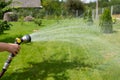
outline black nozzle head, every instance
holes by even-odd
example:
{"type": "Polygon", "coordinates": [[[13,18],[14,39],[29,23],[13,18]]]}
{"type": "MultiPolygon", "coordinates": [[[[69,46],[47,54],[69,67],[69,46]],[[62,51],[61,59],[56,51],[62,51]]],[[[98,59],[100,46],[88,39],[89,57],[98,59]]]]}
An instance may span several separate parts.
{"type": "Polygon", "coordinates": [[[31,36],[30,35],[26,35],[24,36],[20,39],[24,42],[31,42],[31,36]]]}

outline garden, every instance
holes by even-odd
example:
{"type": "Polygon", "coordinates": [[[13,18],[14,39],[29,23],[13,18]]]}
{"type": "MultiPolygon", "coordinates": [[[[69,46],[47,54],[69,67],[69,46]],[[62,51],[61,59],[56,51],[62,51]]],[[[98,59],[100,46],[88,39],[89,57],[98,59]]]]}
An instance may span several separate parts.
{"type": "MultiPolygon", "coordinates": [[[[120,78],[120,48],[119,50],[120,45],[119,40],[120,42],[120,20],[116,19],[114,23],[113,20],[110,14],[110,12],[109,8],[106,8],[103,13],[100,17],[100,21],[92,18],[92,12],[90,8],[87,12],[85,9],[85,13],[81,16],[75,14],[71,13],[70,14],[66,16],[67,12],[63,16],[59,15],[56,11],[53,16],[52,13],[53,15],[52,9],[48,14],[50,15],[32,15],[36,18],[35,19],[28,21],[24,21],[23,18],[24,16],[19,15],[20,19],[17,21],[10,21],[6,22],[2,21],[0,23],[3,31],[0,35],[0,42],[13,43],[15,43],[14,42],[16,38],[20,38],[28,33],[31,37],[31,42],[29,43],[23,43],[20,45],[21,49],[18,55],[16,56],[15,56],[8,69],[1,79],[2,80],[119,80],[120,78]]],[[[4,64],[4,63],[7,59],[9,54],[8,52],[1,52],[0,55],[0,65],[1,71],[4,64]]],[[[24,10],[25,9],[18,9],[18,11],[24,10]]],[[[45,0],[44,5],[48,2],[45,0]]],[[[29,9],[26,11],[31,10],[36,10],[34,9],[29,9]]],[[[50,8],[54,9],[53,6],[50,8]]],[[[43,13],[44,11],[40,12],[43,13]]],[[[57,3],[56,4],[58,7],[57,3]]],[[[23,14],[26,15],[28,14],[23,14]]]]}

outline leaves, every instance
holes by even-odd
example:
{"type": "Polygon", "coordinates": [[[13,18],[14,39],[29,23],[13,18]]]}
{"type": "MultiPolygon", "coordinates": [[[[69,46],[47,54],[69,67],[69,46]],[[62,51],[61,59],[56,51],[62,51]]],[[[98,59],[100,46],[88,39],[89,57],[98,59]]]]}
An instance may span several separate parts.
{"type": "Polygon", "coordinates": [[[7,1],[9,2],[5,2],[2,0],[0,0],[0,18],[2,19],[3,18],[3,14],[8,11],[12,9],[11,8],[7,6],[10,5],[12,2],[12,0],[7,1]]]}
{"type": "Polygon", "coordinates": [[[106,8],[100,18],[100,20],[99,24],[101,28],[101,31],[105,33],[111,33],[112,31],[112,16],[111,18],[110,10],[107,8],[106,8]]]}
{"type": "Polygon", "coordinates": [[[13,25],[11,24],[6,21],[0,21],[0,34],[4,32],[4,30],[9,30],[10,29],[10,25],[11,26],[13,25]]]}

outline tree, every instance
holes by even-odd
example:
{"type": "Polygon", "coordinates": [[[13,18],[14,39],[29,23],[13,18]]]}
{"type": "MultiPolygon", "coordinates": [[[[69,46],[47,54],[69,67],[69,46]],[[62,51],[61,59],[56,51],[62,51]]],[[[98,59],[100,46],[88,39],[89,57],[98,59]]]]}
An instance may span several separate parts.
{"type": "MultiPolygon", "coordinates": [[[[120,0],[98,0],[99,6],[100,8],[107,7],[114,5],[119,5],[120,4],[120,0]]],[[[85,4],[90,7],[95,9],[96,2],[95,4],[95,2],[92,2],[85,4]]]]}
{"type": "Polygon", "coordinates": [[[114,9],[113,15],[114,14],[120,14],[120,5],[116,5],[116,7],[115,5],[113,9],[114,9]]]}
{"type": "MultiPolygon", "coordinates": [[[[99,11],[101,9],[102,9],[101,13],[103,13],[104,9],[104,8],[109,7],[111,12],[111,16],[114,12],[113,11],[117,12],[118,14],[119,12],[118,8],[116,9],[117,8],[113,6],[115,5],[119,5],[120,4],[120,0],[98,0],[99,11]]],[[[96,6],[97,3],[93,2],[85,4],[87,5],[87,6],[92,8],[93,9],[97,8],[96,9],[96,17],[97,19],[98,8],[96,6]]]]}
{"type": "Polygon", "coordinates": [[[3,17],[3,14],[6,12],[11,10],[13,8],[8,7],[8,4],[9,6],[12,2],[12,0],[10,0],[7,2],[3,1],[5,0],[0,0],[0,19],[4,18],[3,17]]]}
{"type": "MultiPolygon", "coordinates": [[[[13,2],[11,1],[13,0],[11,0],[7,2],[3,1],[5,0],[0,0],[0,19],[3,19],[3,14],[11,9],[12,8],[6,7],[13,2]]],[[[12,24],[10,24],[6,21],[0,21],[0,34],[4,32],[4,30],[9,30],[11,25],[12,24]]]]}
{"type": "Polygon", "coordinates": [[[61,13],[61,9],[62,11],[61,7],[61,3],[57,0],[44,0],[42,4],[43,4],[43,6],[45,9],[47,13],[45,14],[50,15],[54,15],[52,14],[59,16],[61,13]]]}
{"type": "Polygon", "coordinates": [[[85,7],[83,3],[79,0],[67,0],[66,4],[65,4],[68,11],[74,15],[76,15],[76,11],[78,11],[78,16],[83,13],[84,13],[85,9],[85,7]]]}
{"type": "Polygon", "coordinates": [[[119,5],[120,4],[120,0],[110,0],[110,5],[119,5]]]}

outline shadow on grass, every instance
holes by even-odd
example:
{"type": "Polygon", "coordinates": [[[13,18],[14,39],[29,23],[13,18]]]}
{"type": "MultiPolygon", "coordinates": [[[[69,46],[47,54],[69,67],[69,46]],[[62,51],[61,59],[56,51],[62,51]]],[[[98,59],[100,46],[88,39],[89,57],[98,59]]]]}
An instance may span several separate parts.
{"type": "Polygon", "coordinates": [[[0,35],[8,35],[8,33],[3,33],[1,34],[0,35]]]}
{"type": "Polygon", "coordinates": [[[84,67],[91,67],[91,66],[76,62],[72,61],[74,62],[57,61],[53,60],[55,61],[51,61],[47,62],[49,61],[45,61],[38,63],[31,62],[27,63],[31,66],[30,67],[22,69],[17,70],[17,71],[12,74],[8,76],[4,76],[3,79],[4,80],[9,80],[7,79],[14,80],[69,80],[68,72],[66,71],[71,70],[75,69],[73,70],[78,70],[84,67]]]}

